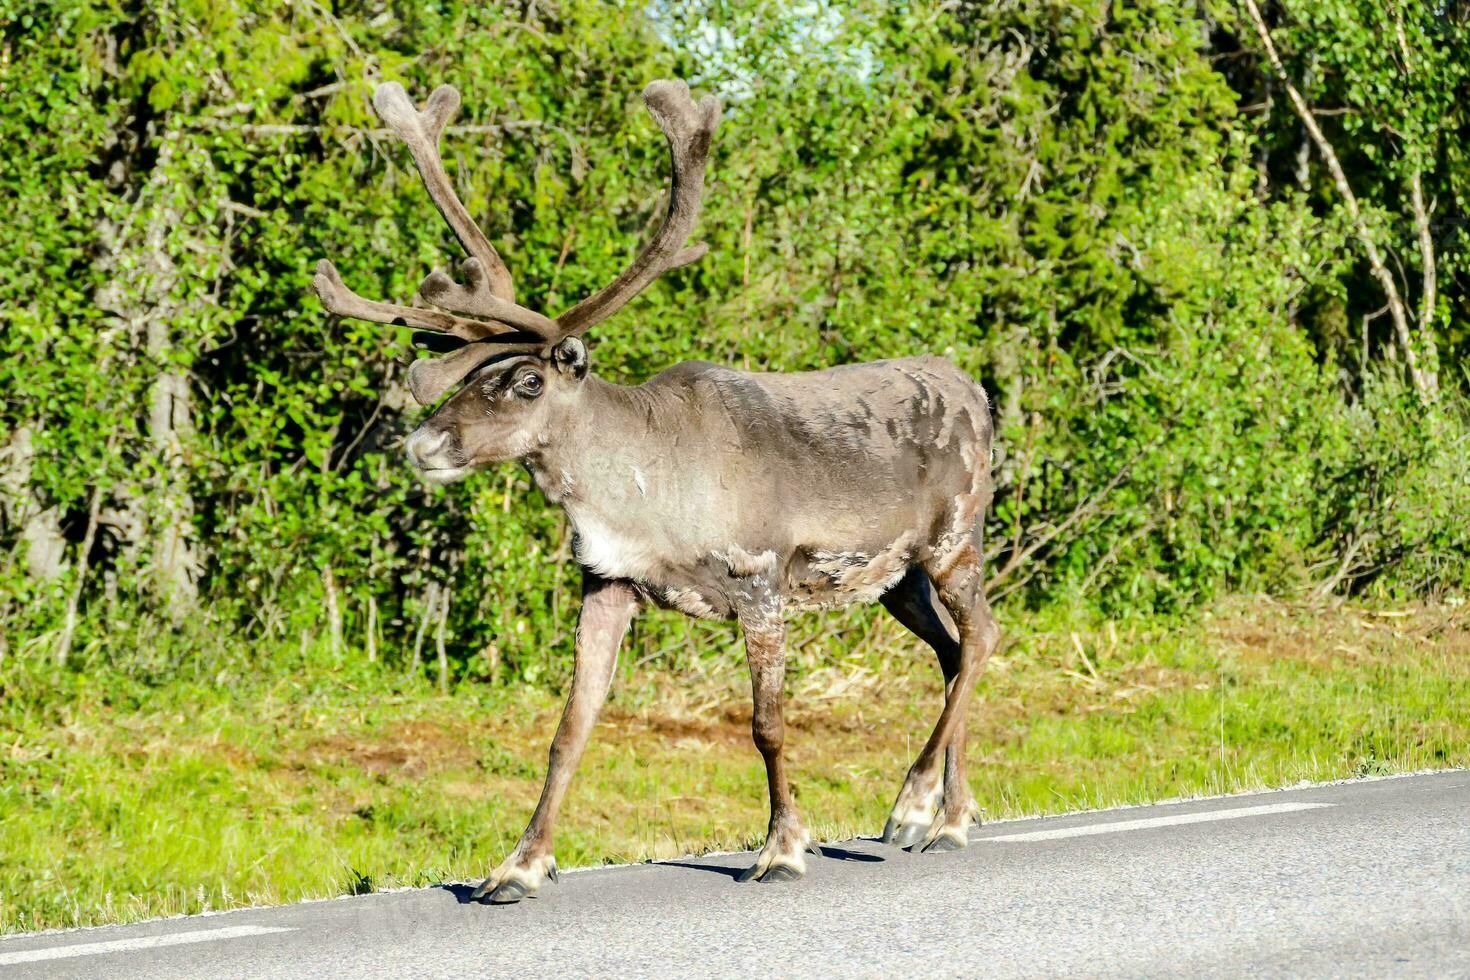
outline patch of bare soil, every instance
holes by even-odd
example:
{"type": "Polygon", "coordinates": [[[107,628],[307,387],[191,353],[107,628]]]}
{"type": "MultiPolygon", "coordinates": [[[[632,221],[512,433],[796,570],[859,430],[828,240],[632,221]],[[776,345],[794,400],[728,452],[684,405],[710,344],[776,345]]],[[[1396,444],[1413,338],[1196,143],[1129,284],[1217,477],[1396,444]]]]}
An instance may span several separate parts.
{"type": "Polygon", "coordinates": [[[479,755],[468,732],[438,722],[414,720],[395,726],[391,731],[358,735],[334,734],[313,742],[298,753],[292,761],[299,765],[324,764],[349,764],[374,773],[386,775],[419,776],[427,773],[475,766],[479,755]]]}

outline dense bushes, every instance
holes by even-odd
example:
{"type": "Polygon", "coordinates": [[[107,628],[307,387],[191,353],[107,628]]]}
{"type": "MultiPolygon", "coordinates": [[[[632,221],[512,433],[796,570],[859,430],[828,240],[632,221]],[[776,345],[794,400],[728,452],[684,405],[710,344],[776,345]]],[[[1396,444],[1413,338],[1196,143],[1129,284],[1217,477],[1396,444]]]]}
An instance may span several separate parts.
{"type": "MultiPolygon", "coordinates": [[[[923,351],[943,352],[984,380],[1001,422],[1000,486],[989,532],[996,595],[1033,604],[1078,597],[1111,609],[1183,609],[1222,589],[1431,592],[1470,586],[1464,352],[1464,65],[1428,53],[1465,39],[1459,6],[1424,11],[1404,32],[1404,57],[1438,94],[1397,142],[1380,139],[1387,114],[1368,75],[1396,70],[1360,48],[1319,42],[1374,15],[1374,4],[1268,12],[1309,95],[1349,111],[1325,118],[1383,247],[1401,259],[1406,302],[1420,309],[1427,265],[1401,188],[1415,174],[1433,199],[1439,294],[1415,325],[1425,351],[1437,337],[1443,393],[1429,404],[1405,385],[1355,233],[1258,58],[1232,13],[1198,14],[1174,4],[814,5],[794,14],[779,5],[465,5],[202,3],[124,6],[69,0],[39,8],[6,1],[1,133],[13,153],[0,179],[18,227],[0,246],[5,453],[0,470],[0,623],[7,657],[39,662],[54,653],[75,603],[78,658],[166,674],[208,641],[244,651],[344,642],[336,654],[404,660],[433,646],[439,585],[448,585],[447,651],[468,676],[536,677],[565,669],[576,592],[566,527],[517,470],[493,471],[447,491],[416,487],[397,446],[418,415],[402,389],[405,337],[325,316],[305,289],[314,260],[331,255],[361,292],[401,298],[455,250],[400,149],[377,132],[366,100],[374,81],[398,77],[419,97],[440,81],[459,85],[466,105],[447,149],[454,177],[533,304],[555,312],[610,279],[646,232],[664,182],[662,145],[633,94],[650,78],[681,73],[727,100],[701,232],[713,254],[658,285],[596,334],[595,369],[631,384],[684,357],[788,370],[923,351]],[[1278,95],[1265,119],[1255,107],[1263,88],[1278,95]]],[[[641,635],[653,653],[686,626],[656,619],[641,635]]]]}

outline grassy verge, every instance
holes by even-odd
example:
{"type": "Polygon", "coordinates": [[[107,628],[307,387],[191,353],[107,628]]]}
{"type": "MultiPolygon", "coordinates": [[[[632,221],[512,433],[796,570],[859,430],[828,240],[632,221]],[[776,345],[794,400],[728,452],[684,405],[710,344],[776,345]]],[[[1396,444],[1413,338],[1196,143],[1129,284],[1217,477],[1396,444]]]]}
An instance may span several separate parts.
{"type": "MultiPolygon", "coordinates": [[[[129,699],[89,682],[56,699],[15,698],[0,710],[0,932],[86,924],[477,877],[514,843],[534,802],[561,699],[544,690],[464,688],[452,695],[373,693],[372,674],[357,673],[224,689],[175,683],[129,699]]],[[[1185,626],[1075,624],[1054,617],[1007,624],[1010,638],[983,677],[972,714],[970,775],[977,797],[992,818],[1470,763],[1470,608],[1301,610],[1263,600],[1236,600],[1185,626]]],[[[751,845],[765,828],[764,776],[748,737],[747,681],[737,659],[722,654],[677,673],[625,670],[563,810],[557,854],[563,867],[751,845]]],[[[790,684],[788,744],[798,799],[814,833],[829,838],[875,831],[938,710],[938,672],[896,626],[875,618],[875,635],[861,661],[808,665],[790,684]]]]}

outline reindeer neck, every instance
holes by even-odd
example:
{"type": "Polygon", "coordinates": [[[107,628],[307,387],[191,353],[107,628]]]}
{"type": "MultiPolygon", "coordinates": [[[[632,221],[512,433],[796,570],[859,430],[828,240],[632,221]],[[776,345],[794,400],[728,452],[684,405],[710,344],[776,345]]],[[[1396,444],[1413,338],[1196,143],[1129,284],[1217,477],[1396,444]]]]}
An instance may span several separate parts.
{"type": "Polygon", "coordinates": [[[702,470],[678,450],[694,424],[677,394],[654,384],[631,389],[588,376],[574,413],[548,434],[547,443],[525,458],[525,464],[549,501],[562,505],[577,533],[577,560],[605,577],[654,583],[665,573],[668,557],[695,554],[701,547],[696,530],[709,522],[694,510],[716,504],[712,493],[687,491],[684,481],[699,479],[702,470]]]}
{"type": "Polygon", "coordinates": [[[523,462],[549,501],[567,506],[592,504],[600,508],[635,502],[631,497],[646,495],[639,490],[648,473],[666,453],[670,435],[665,419],[678,424],[677,416],[665,410],[665,398],[647,388],[623,386],[590,375],[585,379],[577,404],[553,431],[547,433],[546,443],[527,455],[523,462]]]}

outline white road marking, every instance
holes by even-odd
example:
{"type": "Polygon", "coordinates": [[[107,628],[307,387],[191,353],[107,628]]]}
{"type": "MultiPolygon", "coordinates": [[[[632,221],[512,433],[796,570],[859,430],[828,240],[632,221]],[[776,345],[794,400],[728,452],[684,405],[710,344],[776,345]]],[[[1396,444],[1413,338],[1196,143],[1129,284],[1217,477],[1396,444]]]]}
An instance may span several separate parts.
{"type": "Polygon", "coordinates": [[[1001,842],[1026,842],[1050,840],[1170,826],[1227,820],[1271,814],[1309,810],[1334,806],[1327,803],[1279,803],[1259,806],[1190,813],[1159,817],[1120,821],[999,836],[977,838],[982,841],[1001,842]]]}
{"type": "Polygon", "coordinates": [[[10,952],[0,952],[0,966],[44,961],[117,952],[231,939],[294,931],[296,928],[284,927],[238,926],[99,942],[86,943],[10,952]]]}

